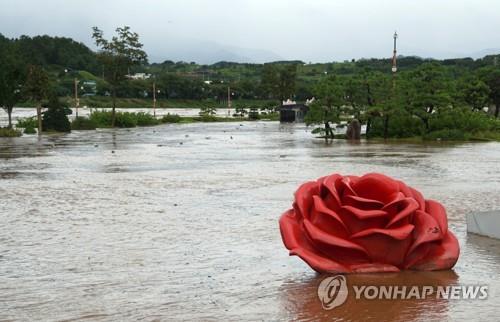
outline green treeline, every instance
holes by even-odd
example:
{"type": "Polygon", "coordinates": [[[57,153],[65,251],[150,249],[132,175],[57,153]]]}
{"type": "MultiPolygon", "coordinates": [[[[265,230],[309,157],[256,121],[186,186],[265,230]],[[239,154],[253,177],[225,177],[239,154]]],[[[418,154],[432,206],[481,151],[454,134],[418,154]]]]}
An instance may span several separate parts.
{"type": "Polygon", "coordinates": [[[365,59],[327,63],[307,63],[300,61],[287,61],[262,64],[249,64],[222,62],[210,65],[202,65],[191,62],[177,62],[149,63],[137,36],[125,27],[117,29],[120,41],[136,46],[126,55],[140,54],[136,61],[130,60],[120,65],[113,42],[105,39],[100,30],[95,28],[93,36],[99,49],[96,53],[83,44],[67,38],[41,36],[10,39],[0,36],[0,105],[8,111],[15,106],[42,106],[51,94],[63,99],[67,105],[74,106],[75,79],[81,106],[100,107],[114,106],[123,107],[152,107],[153,84],[158,107],[191,107],[210,110],[227,105],[228,94],[235,108],[271,108],[279,106],[283,100],[290,99],[302,102],[315,97],[305,122],[319,125],[318,130],[326,137],[331,136],[330,125],[354,117],[367,126],[367,137],[413,137],[452,139],[497,138],[499,130],[498,117],[500,110],[500,55],[492,55],[476,60],[469,58],[439,60],[398,56],[398,73],[391,74],[391,59],[365,59]],[[47,81],[47,89],[34,86],[30,93],[25,84],[40,84],[47,81]],[[138,75],[137,79],[128,79],[125,74],[138,75]],[[114,71],[115,78],[108,76],[114,71]]]}

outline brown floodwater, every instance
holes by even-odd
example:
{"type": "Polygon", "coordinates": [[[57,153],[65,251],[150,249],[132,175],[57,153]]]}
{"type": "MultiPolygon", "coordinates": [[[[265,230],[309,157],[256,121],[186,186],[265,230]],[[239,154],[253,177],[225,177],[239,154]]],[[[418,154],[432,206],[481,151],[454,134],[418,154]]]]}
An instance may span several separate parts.
{"type": "Polygon", "coordinates": [[[407,321],[496,319],[500,312],[500,241],[466,234],[465,215],[470,212],[500,209],[500,143],[383,144],[362,142],[357,144],[340,141],[328,144],[316,139],[301,125],[282,126],[273,122],[244,123],[165,125],[148,128],[88,131],[46,136],[40,141],[34,136],[0,140],[0,320],[101,321],[152,320],[384,320],[407,321]],[[317,295],[317,287],[325,276],[317,275],[297,257],[289,257],[279,235],[278,218],[291,205],[294,191],[300,183],[335,172],[358,175],[372,171],[382,172],[401,179],[423,192],[426,197],[441,201],[448,210],[450,229],[456,233],[461,246],[461,256],[453,271],[348,275],[348,285],[488,285],[488,298],[483,300],[412,299],[408,300],[356,300],[350,293],[346,303],[330,311],[323,310],[317,295]]]}

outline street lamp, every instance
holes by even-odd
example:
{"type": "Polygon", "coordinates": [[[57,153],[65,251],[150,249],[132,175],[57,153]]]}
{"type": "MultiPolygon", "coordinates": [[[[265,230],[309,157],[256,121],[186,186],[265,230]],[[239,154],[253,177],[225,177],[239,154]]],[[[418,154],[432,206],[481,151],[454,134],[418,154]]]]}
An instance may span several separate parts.
{"type": "MultiPolygon", "coordinates": [[[[78,90],[78,86],[79,80],[78,82],[77,78],[74,78],[74,86],[75,104],[75,108],[76,113],[75,115],[77,119],[78,117],[78,109],[79,105],[78,90]]],[[[82,88],[83,90],[83,87],[82,88]]]]}
{"type": "Polygon", "coordinates": [[[160,94],[160,90],[157,91],[156,88],[156,82],[153,82],[153,114],[156,119],[156,95],[157,93],[160,94]]]}
{"type": "MultiPolygon", "coordinates": [[[[79,82],[77,78],[75,76],[74,81],[74,94],[76,118],[78,118],[78,109],[79,105],[78,90],[78,84],[79,82]]],[[[67,68],[63,70],[66,73],[68,73],[73,70],[67,68]]],[[[83,86],[81,88],[83,91],[83,86]]]]}

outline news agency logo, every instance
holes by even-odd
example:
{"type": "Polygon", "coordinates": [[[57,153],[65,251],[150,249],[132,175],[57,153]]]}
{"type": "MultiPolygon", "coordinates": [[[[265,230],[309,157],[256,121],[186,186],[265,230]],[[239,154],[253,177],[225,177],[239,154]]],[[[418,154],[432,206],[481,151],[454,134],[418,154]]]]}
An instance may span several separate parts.
{"type": "MultiPolygon", "coordinates": [[[[442,286],[429,286],[431,285],[419,286],[385,285],[351,285],[354,292],[354,299],[373,300],[424,300],[430,298],[434,299],[461,300],[482,300],[488,298],[488,286],[484,285],[464,285],[442,286]]],[[[338,275],[324,278],[318,288],[318,296],[324,310],[331,310],[345,303],[349,293],[346,277],[343,275],[338,275]]]]}
{"type": "Polygon", "coordinates": [[[318,289],[318,295],[320,300],[322,304],[323,309],[330,310],[341,305],[346,301],[348,294],[348,290],[347,286],[346,277],[342,275],[338,275],[326,278],[320,283],[318,289]]]}

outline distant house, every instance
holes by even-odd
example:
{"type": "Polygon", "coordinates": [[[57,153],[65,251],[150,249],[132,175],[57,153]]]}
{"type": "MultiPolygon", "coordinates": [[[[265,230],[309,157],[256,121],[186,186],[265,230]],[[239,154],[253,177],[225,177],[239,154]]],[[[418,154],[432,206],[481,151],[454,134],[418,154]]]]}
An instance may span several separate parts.
{"type": "Polygon", "coordinates": [[[150,78],[151,76],[151,74],[141,73],[136,73],[132,75],[126,75],[127,78],[134,80],[145,80],[150,78]]]}
{"type": "Polygon", "coordinates": [[[283,102],[282,106],[278,108],[280,115],[280,122],[285,123],[300,123],[304,122],[305,116],[310,108],[305,104],[298,104],[294,101],[288,100],[283,102]]]}
{"type": "Polygon", "coordinates": [[[81,83],[82,85],[82,89],[81,87],[82,92],[81,96],[95,96],[97,93],[97,85],[96,81],[92,80],[85,80],[81,83]]]}

